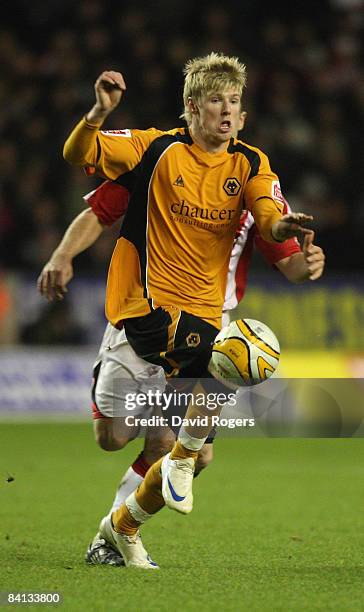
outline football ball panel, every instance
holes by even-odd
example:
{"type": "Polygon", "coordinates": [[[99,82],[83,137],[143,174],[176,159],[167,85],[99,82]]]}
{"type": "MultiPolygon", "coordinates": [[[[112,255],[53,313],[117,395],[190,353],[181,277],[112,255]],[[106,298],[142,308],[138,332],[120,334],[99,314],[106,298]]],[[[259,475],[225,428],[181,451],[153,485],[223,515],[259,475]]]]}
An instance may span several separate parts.
{"type": "Polygon", "coordinates": [[[279,358],[280,354],[280,350],[278,341],[272,330],[262,323],[258,321],[249,319],[242,319],[240,320],[234,321],[244,337],[246,337],[250,343],[261,349],[261,350],[274,358],[279,358]]]}
{"type": "Polygon", "coordinates": [[[263,380],[270,377],[271,375],[275,370],[274,366],[268,363],[262,356],[258,356],[257,361],[257,362],[259,377],[262,381],[263,380]]]}
{"type": "Polygon", "coordinates": [[[236,378],[242,377],[248,384],[248,382],[252,375],[250,365],[249,345],[240,338],[231,337],[219,342],[214,348],[214,353],[219,354],[218,360],[226,364],[225,368],[227,376],[232,366],[236,378]],[[227,357],[224,360],[220,355],[227,357]]]}

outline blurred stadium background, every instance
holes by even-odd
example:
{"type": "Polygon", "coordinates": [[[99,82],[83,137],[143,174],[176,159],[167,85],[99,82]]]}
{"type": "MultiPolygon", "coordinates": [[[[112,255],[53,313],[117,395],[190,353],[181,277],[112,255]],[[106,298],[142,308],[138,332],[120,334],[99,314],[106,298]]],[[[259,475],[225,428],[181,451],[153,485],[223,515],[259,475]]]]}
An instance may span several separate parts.
{"type": "Polygon", "coordinates": [[[62,145],[71,127],[94,101],[93,84],[101,70],[114,68],[124,73],[128,89],[121,105],[105,127],[173,127],[181,111],[182,66],[188,58],[214,50],[237,55],[248,66],[247,123],[242,138],[267,152],[292,208],[314,214],[317,243],[327,251],[326,275],[319,282],[293,287],[257,257],[250,273],[250,283],[241,314],[267,322],[278,335],[282,350],[280,377],[303,377],[310,382],[294,396],[306,412],[297,419],[311,437],[357,435],[363,418],[364,340],[364,293],[362,239],[364,227],[363,116],[363,0],[310,0],[290,2],[191,0],[118,1],[104,0],[2,0],[0,30],[0,418],[0,590],[61,591],[66,610],[166,610],[200,611],[235,610],[363,610],[362,448],[361,440],[258,439],[259,434],[292,438],[303,431],[295,427],[289,386],[282,391],[276,379],[266,392],[264,384],[251,390],[251,408],[261,416],[259,430],[251,440],[229,440],[219,435],[215,443],[216,461],[196,482],[196,510],[188,520],[163,512],[145,532],[146,544],[164,569],[153,577],[131,572],[118,575],[83,565],[84,551],[111,499],[119,477],[140,450],[141,440],[136,440],[121,453],[105,453],[94,444],[89,413],[91,368],[105,324],[103,306],[106,272],[116,230],[107,231],[91,249],[76,260],[75,275],[65,302],[49,305],[36,293],[36,278],[73,217],[83,208],[82,197],[99,183],[63,162],[62,145]],[[277,430],[265,417],[268,410],[283,417],[277,430]],[[318,402],[320,423],[309,427],[318,402]],[[350,419],[342,411],[343,399],[349,400],[350,419]],[[327,394],[322,379],[335,376],[327,394]],[[85,422],[58,423],[60,416],[85,422]],[[184,568],[181,550],[192,559],[184,568]]]}
{"type": "Polygon", "coordinates": [[[257,257],[250,273],[250,285],[240,314],[267,322],[276,333],[282,346],[281,376],[364,378],[364,293],[362,239],[364,229],[363,116],[364,105],[363,40],[363,3],[359,0],[330,0],[283,3],[227,0],[223,3],[162,0],[129,3],[106,0],[57,0],[5,2],[0,29],[1,101],[0,131],[0,410],[4,413],[57,409],[68,414],[88,412],[91,366],[105,324],[103,305],[106,271],[117,228],[107,231],[89,251],[77,257],[74,276],[66,301],[49,306],[36,292],[36,278],[71,220],[83,207],[82,197],[100,182],[67,165],[62,158],[62,145],[71,127],[94,102],[93,83],[102,69],[118,69],[125,75],[128,90],[119,109],[113,113],[105,127],[175,127],[181,112],[182,66],[188,58],[214,50],[237,56],[248,65],[247,124],[242,137],[247,142],[262,148],[269,156],[291,207],[315,215],[316,242],[324,248],[327,258],[326,274],[320,282],[293,287],[257,257]]]}

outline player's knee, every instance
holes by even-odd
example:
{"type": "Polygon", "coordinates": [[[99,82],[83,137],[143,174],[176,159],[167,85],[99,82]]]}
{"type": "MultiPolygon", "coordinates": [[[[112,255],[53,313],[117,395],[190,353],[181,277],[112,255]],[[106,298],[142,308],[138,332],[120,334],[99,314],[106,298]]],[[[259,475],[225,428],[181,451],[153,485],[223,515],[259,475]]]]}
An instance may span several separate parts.
{"type": "Polygon", "coordinates": [[[129,441],[128,437],[124,435],[120,435],[115,429],[112,423],[105,419],[98,419],[95,423],[94,434],[95,432],[95,439],[97,443],[103,450],[108,451],[114,451],[122,449],[129,441]]]}
{"type": "Polygon", "coordinates": [[[129,440],[125,438],[121,438],[112,434],[108,432],[96,432],[95,437],[96,441],[100,448],[106,451],[114,451],[122,449],[129,441],[129,440]]]}
{"type": "Polygon", "coordinates": [[[158,439],[149,441],[149,442],[145,447],[143,453],[146,460],[150,465],[172,450],[175,441],[174,437],[160,440],[158,439]]]}
{"type": "Polygon", "coordinates": [[[206,444],[199,452],[198,457],[196,461],[195,470],[195,474],[197,475],[211,463],[213,459],[213,451],[212,444],[206,444]]]}

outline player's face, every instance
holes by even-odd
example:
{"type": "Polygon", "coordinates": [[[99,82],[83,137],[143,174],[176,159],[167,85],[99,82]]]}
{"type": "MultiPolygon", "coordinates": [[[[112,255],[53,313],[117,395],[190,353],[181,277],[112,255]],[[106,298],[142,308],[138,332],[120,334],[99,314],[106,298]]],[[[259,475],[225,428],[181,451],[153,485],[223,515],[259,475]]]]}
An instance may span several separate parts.
{"type": "Polygon", "coordinates": [[[192,104],[192,112],[193,116],[192,125],[192,133],[196,138],[208,151],[217,152],[224,150],[228,141],[231,137],[235,137],[239,129],[241,129],[244,121],[245,115],[241,110],[241,95],[236,89],[228,89],[222,92],[209,94],[197,105],[192,104]]]}

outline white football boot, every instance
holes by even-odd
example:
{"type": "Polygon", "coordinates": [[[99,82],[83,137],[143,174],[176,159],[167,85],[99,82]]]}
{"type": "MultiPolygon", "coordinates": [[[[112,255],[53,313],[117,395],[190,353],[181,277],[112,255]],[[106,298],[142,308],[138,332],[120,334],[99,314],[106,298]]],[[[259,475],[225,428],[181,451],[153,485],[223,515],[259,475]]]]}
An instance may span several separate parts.
{"type": "Polygon", "coordinates": [[[179,459],[170,460],[170,452],[164,458],[161,465],[162,485],[162,494],[165,502],[168,507],[184,514],[190,513],[193,508],[193,501],[192,484],[195,467],[195,462],[193,458],[179,459]]]}
{"type": "Polygon", "coordinates": [[[152,560],[143,545],[138,531],[134,536],[129,536],[116,532],[112,526],[111,513],[102,519],[99,528],[99,533],[102,538],[112,546],[118,550],[123,557],[126,567],[135,567],[143,569],[159,569],[159,566],[154,562],[152,560]]]}

